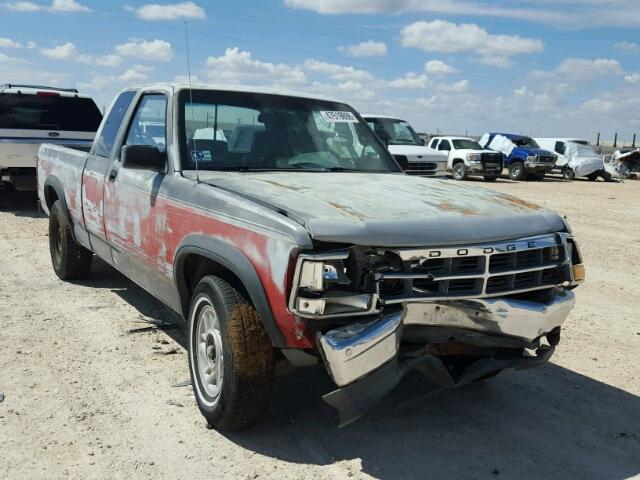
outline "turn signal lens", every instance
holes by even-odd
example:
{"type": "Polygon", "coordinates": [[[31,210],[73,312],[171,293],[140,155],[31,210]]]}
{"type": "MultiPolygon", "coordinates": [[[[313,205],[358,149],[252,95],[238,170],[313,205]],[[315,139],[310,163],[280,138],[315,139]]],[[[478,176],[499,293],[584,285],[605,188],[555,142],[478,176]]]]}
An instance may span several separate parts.
{"type": "Polygon", "coordinates": [[[573,280],[576,282],[584,281],[586,276],[585,268],[583,264],[575,264],[577,265],[573,265],[573,280]]]}

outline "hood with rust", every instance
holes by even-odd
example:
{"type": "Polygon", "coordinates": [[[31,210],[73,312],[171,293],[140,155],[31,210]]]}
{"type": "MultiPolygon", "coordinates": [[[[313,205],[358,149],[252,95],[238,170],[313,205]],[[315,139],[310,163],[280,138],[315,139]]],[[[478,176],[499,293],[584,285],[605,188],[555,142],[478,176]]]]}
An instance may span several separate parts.
{"type": "Polygon", "coordinates": [[[315,240],[372,245],[414,246],[425,245],[469,244],[487,241],[512,239],[560,231],[566,227],[559,215],[513,196],[464,183],[394,174],[330,172],[201,172],[200,177],[202,181],[279,209],[306,227],[315,240]]]}

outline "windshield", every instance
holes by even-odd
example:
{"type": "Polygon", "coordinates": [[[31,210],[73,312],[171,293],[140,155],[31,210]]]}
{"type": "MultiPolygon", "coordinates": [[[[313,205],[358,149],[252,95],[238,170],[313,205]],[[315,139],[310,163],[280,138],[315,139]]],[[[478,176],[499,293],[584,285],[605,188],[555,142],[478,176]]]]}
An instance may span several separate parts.
{"type": "Polygon", "coordinates": [[[574,144],[576,148],[577,156],[580,157],[598,157],[598,155],[594,150],[591,145],[586,145],[579,143],[574,143],[574,144]]]}
{"type": "Polygon", "coordinates": [[[469,139],[454,139],[452,141],[455,149],[483,150],[483,149],[477,141],[469,139]]]}
{"type": "Polygon", "coordinates": [[[263,170],[400,172],[399,168],[390,155],[364,122],[358,119],[351,108],[346,105],[332,102],[276,95],[238,92],[194,90],[190,98],[189,90],[180,92],[179,120],[183,170],[197,170],[263,170]]]}
{"type": "Polygon", "coordinates": [[[517,146],[528,148],[540,148],[538,144],[532,138],[528,137],[516,137],[512,139],[512,142],[517,146]]]}
{"type": "Polygon", "coordinates": [[[72,96],[23,94],[3,93],[0,96],[0,128],[9,129],[54,130],[88,132],[96,132],[103,117],[92,99],[72,96]]]}
{"type": "Polygon", "coordinates": [[[380,118],[368,118],[367,122],[378,136],[384,141],[386,140],[389,145],[423,145],[421,140],[411,126],[406,121],[394,119],[380,118]]]}

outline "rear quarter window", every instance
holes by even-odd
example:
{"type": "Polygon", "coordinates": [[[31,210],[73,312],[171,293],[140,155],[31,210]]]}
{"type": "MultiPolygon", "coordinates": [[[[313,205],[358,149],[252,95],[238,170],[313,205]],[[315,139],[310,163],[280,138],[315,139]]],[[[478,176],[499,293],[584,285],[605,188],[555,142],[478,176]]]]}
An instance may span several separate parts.
{"type": "Polygon", "coordinates": [[[7,93],[0,93],[0,128],[7,129],[50,130],[87,132],[96,132],[103,117],[92,99],[72,96],[7,93]]]}

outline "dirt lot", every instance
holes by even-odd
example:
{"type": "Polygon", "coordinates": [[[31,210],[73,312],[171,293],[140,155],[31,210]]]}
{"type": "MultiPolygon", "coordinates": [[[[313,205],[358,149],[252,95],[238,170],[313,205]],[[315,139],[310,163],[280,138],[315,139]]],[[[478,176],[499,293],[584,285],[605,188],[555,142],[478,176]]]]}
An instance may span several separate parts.
{"type": "Polygon", "coordinates": [[[566,323],[562,341],[552,363],[531,371],[504,374],[491,381],[456,390],[432,391],[418,374],[410,376],[366,418],[341,430],[335,429],[336,416],[319,398],[332,387],[320,368],[289,373],[279,377],[271,409],[265,421],[250,431],[227,435],[208,430],[196,408],[190,386],[176,386],[189,378],[182,328],[133,333],[129,330],[147,326],[143,319],[179,320],[145,292],[104,264],[96,264],[89,280],[73,284],[59,282],[50,267],[46,219],[38,215],[31,196],[0,193],[0,391],[6,396],[0,406],[0,478],[288,478],[381,478],[529,478],[624,479],[640,476],[640,321],[637,316],[640,285],[640,181],[617,184],[553,181],[517,183],[501,180],[494,188],[553,208],[568,216],[580,240],[589,279],[578,291],[578,304],[566,323]]]}

